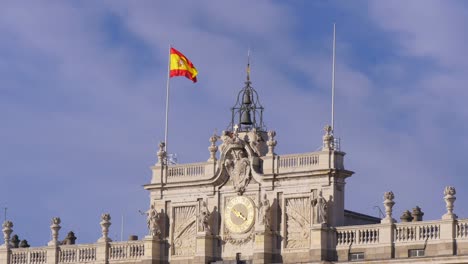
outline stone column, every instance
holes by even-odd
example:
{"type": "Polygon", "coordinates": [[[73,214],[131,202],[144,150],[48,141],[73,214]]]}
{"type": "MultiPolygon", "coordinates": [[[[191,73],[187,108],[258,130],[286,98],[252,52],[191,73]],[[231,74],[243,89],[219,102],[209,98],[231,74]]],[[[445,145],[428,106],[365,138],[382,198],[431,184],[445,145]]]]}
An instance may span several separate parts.
{"type": "Polygon", "coordinates": [[[393,192],[389,191],[391,192],[385,192],[383,198],[384,198],[384,202],[383,203],[385,207],[386,217],[380,221],[382,222],[380,223],[395,223],[395,219],[392,218],[392,207],[393,207],[395,203],[393,200],[394,200],[394,196],[393,192]]]}
{"type": "Polygon", "coordinates": [[[110,214],[106,213],[101,215],[101,221],[100,223],[102,232],[102,236],[98,239],[97,243],[96,256],[96,263],[108,263],[109,246],[109,242],[113,241],[108,237],[109,229],[109,228],[111,224],[110,220],[111,220],[110,214]]]}
{"type": "Polygon", "coordinates": [[[5,221],[2,226],[2,228],[4,239],[4,244],[0,246],[0,263],[10,263],[10,257],[11,253],[10,248],[10,236],[13,231],[12,226],[13,228],[13,223],[10,221],[5,221]]]}

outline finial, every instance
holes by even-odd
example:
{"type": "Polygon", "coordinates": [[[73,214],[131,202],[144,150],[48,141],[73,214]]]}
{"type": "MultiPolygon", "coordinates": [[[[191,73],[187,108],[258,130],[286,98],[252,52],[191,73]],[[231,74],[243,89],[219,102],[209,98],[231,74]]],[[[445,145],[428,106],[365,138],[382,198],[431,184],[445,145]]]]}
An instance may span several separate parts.
{"type": "Polygon", "coordinates": [[[456,189],[452,186],[446,186],[444,190],[444,197],[446,204],[447,213],[442,216],[442,219],[450,219],[452,220],[457,219],[457,215],[453,213],[454,205],[454,203],[456,199],[455,194],[456,196],[456,189]]]}
{"type": "Polygon", "coordinates": [[[61,229],[60,222],[61,224],[61,219],[58,217],[53,217],[52,219],[50,229],[51,227],[52,240],[47,244],[50,246],[56,246],[60,244],[58,240],[59,234],[59,230],[61,229]]]}
{"type": "Polygon", "coordinates": [[[167,154],[165,150],[165,142],[160,142],[159,145],[159,149],[157,153],[158,159],[158,160],[157,164],[161,164],[162,165],[166,164],[166,160],[167,154]]]}
{"type": "Polygon", "coordinates": [[[111,221],[111,217],[109,213],[105,213],[101,215],[101,219],[100,226],[101,224],[102,237],[98,239],[98,242],[109,242],[113,241],[108,237],[109,230],[109,226],[111,225],[110,219],[111,221]]]}
{"type": "Polygon", "coordinates": [[[274,130],[270,130],[269,132],[268,130],[268,142],[267,140],[268,151],[267,156],[271,156],[275,155],[274,150],[275,146],[277,145],[277,141],[273,138],[276,136],[276,132],[274,130]]]}
{"type": "Polygon", "coordinates": [[[13,231],[12,226],[13,228],[13,224],[11,221],[7,221],[6,219],[2,225],[2,229],[4,237],[4,243],[1,247],[7,248],[7,250],[10,246],[10,236],[13,231]]]}
{"type": "Polygon", "coordinates": [[[395,197],[393,192],[391,191],[387,192],[385,192],[383,198],[384,198],[384,202],[383,203],[385,207],[386,216],[381,221],[381,223],[393,223],[396,221],[392,218],[392,214],[393,210],[392,209],[395,203],[394,201],[393,201],[395,197]]]}
{"type": "Polygon", "coordinates": [[[210,157],[208,161],[216,161],[216,152],[218,151],[218,147],[216,145],[217,140],[220,138],[217,134],[217,130],[216,128],[213,134],[210,138],[209,140],[211,143],[211,144],[208,149],[209,149],[210,153],[210,157]]]}
{"type": "Polygon", "coordinates": [[[248,48],[247,68],[246,73],[247,71],[247,82],[250,82],[250,48],[248,48]]]}

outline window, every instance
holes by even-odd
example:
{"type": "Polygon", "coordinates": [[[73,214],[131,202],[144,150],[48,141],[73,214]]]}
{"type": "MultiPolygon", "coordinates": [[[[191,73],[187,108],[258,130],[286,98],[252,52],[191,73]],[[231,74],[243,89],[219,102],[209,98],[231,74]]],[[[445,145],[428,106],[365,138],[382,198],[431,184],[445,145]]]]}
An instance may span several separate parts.
{"type": "Polygon", "coordinates": [[[425,255],[425,250],[423,249],[413,249],[409,250],[409,254],[408,252],[409,257],[421,257],[425,255]]]}
{"type": "Polygon", "coordinates": [[[362,252],[358,252],[360,253],[350,253],[349,256],[349,260],[351,261],[355,261],[364,260],[364,253],[362,252]]]}

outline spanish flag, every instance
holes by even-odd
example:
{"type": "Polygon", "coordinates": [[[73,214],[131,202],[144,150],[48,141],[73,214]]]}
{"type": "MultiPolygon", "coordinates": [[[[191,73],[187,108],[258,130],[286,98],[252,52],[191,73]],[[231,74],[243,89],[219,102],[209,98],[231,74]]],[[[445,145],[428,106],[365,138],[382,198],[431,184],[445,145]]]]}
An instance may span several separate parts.
{"type": "Polygon", "coordinates": [[[171,47],[170,50],[170,77],[180,76],[184,76],[189,79],[193,81],[194,83],[198,81],[196,77],[198,73],[196,68],[194,66],[191,61],[186,58],[182,53],[175,49],[171,47]]]}

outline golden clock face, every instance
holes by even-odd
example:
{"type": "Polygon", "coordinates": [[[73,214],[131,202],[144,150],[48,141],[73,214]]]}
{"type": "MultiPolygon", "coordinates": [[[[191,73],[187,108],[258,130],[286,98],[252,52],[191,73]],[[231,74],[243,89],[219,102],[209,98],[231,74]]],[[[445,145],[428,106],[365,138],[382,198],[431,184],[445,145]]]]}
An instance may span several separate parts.
{"type": "Polygon", "coordinates": [[[252,226],[254,222],[255,214],[254,206],[252,201],[248,198],[243,196],[236,196],[229,201],[226,205],[224,214],[225,224],[228,230],[234,233],[244,233],[248,231],[252,226]]]}

